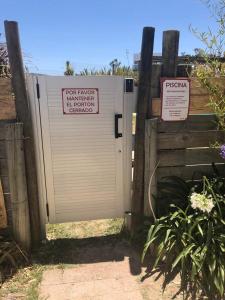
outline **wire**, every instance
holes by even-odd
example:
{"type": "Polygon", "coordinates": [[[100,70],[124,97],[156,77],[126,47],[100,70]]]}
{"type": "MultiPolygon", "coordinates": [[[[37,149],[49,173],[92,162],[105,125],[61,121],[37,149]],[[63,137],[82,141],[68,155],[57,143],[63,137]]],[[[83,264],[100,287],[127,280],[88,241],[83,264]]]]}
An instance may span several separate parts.
{"type": "Polygon", "coordinates": [[[156,220],[156,218],[152,204],[151,193],[151,186],[153,178],[160,162],[161,161],[158,161],[154,169],[149,181],[148,192],[148,197],[150,208],[151,211],[154,219],[155,222],[156,220]]]}

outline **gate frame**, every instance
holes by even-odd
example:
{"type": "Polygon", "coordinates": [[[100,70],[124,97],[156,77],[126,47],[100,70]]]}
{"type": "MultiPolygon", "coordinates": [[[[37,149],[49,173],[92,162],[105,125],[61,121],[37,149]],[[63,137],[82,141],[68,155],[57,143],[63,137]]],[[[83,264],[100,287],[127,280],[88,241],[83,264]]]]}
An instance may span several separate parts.
{"type": "MultiPolygon", "coordinates": [[[[45,143],[45,152],[47,148],[49,160],[51,157],[51,148],[48,139],[45,139],[42,134],[43,124],[42,122],[45,117],[41,116],[41,112],[45,111],[47,113],[48,109],[46,108],[41,110],[40,105],[40,90],[38,93],[35,87],[35,82],[37,86],[39,83],[45,90],[46,84],[45,77],[49,75],[29,74],[26,78],[31,112],[35,139],[35,150],[37,161],[38,185],[39,195],[39,199],[41,231],[41,236],[44,240],[46,236],[46,224],[50,222],[54,219],[54,209],[52,209],[54,200],[54,190],[48,191],[48,196],[50,192],[52,195],[51,199],[47,197],[47,187],[51,187],[52,183],[48,184],[49,180],[53,180],[53,174],[48,171],[46,174],[44,159],[44,153],[43,146],[45,143]],[[48,219],[47,209],[51,210],[50,219],[48,219]],[[49,206],[46,206],[47,202],[49,206]]],[[[135,112],[136,102],[136,97],[137,93],[134,91],[131,93],[127,93],[123,89],[123,101],[122,105],[123,109],[123,128],[122,151],[123,159],[122,157],[123,167],[122,177],[123,183],[123,203],[124,217],[126,212],[130,211],[131,207],[132,164],[132,146],[133,142],[132,131],[132,113],[135,112]]],[[[120,78],[125,82],[126,78],[119,76],[111,76],[113,77],[120,78]]],[[[47,100],[41,102],[41,105],[46,106],[47,100]]],[[[41,98],[48,96],[46,95],[41,95],[41,98]]],[[[91,76],[95,78],[100,76],[91,76]]],[[[54,77],[62,77],[60,76],[51,76],[54,77]]],[[[49,126],[47,123],[45,126],[49,126]]]]}

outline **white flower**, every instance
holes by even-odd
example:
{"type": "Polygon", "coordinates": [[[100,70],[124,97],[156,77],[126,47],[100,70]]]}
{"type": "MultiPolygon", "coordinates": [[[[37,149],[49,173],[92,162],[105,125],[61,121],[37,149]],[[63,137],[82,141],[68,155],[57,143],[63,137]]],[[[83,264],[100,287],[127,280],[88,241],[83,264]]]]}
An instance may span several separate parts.
{"type": "Polygon", "coordinates": [[[202,194],[194,192],[194,193],[191,194],[190,199],[192,208],[196,209],[196,208],[204,212],[210,212],[214,206],[213,200],[211,196],[207,196],[204,194],[202,194]]]}

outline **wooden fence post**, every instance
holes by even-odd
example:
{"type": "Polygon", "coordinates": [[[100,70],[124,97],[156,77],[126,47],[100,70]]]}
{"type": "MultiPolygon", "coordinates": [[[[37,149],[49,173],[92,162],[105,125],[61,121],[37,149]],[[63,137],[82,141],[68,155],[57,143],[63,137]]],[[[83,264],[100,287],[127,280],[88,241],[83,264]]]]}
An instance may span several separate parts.
{"type": "Polygon", "coordinates": [[[131,222],[131,228],[132,234],[141,224],[143,219],[144,211],[144,178],[145,156],[145,120],[147,119],[148,113],[151,113],[151,89],[152,67],[153,46],[154,42],[154,35],[155,29],[151,27],[145,27],[143,30],[142,42],[141,57],[139,78],[139,82],[137,102],[137,112],[136,127],[135,144],[134,169],[133,190],[133,194],[131,206],[132,219],[131,222]]]}
{"type": "MultiPolygon", "coordinates": [[[[145,135],[145,168],[144,191],[144,211],[145,215],[154,216],[154,212],[155,206],[154,200],[152,196],[157,194],[157,178],[156,173],[157,163],[157,119],[150,119],[152,116],[151,111],[149,111],[148,116],[150,120],[146,120],[145,135]]],[[[154,72],[152,78],[152,89],[151,93],[153,97],[160,97],[160,75],[168,77],[175,77],[177,70],[177,63],[179,43],[179,31],[170,30],[163,32],[162,59],[162,65],[154,65],[153,70],[154,72]]]]}
{"type": "Polygon", "coordinates": [[[30,251],[30,223],[28,202],[27,189],[26,175],[25,171],[24,150],[23,123],[14,123],[6,125],[6,149],[8,169],[9,179],[9,184],[11,197],[12,209],[12,223],[14,238],[25,250],[30,251]]]}
{"type": "Polygon", "coordinates": [[[156,174],[157,160],[157,124],[158,120],[159,119],[156,118],[152,119],[146,120],[145,125],[145,178],[144,203],[145,201],[144,213],[149,216],[154,217],[155,206],[155,202],[152,196],[152,195],[156,195],[157,189],[157,178],[156,174]]]}
{"type": "MultiPolygon", "coordinates": [[[[152,76],[151,93],[151,97],[154,98],[159,98],[160,96],[160,80],[162,69],[162,65],[160,64],[153,64],[152,69],[152,76]]],[[[151,109],[148,113],[148,119],[152,118],[152,111],[151,109]]]]}
{"type": "Polygon", "coordinates": [[[163,36],[162,55],[162,59],[163,63],[162,70],[162,76],[165,77],[175,77],[176,75],[177,68],[177,64],[179,45],[179,31],[173,30],[163,31],[163,36]]]}
{"type": "Polygon", "coordinates": [[[25,140],[24,139],[25,160],[26,172],[27,184],[28,198],[30,217],[32,246],[36,247],[39,245],[41,238],[40,219],[39,208],[39,202],[38,191],[37,178],[36,163],[32,123],[31,114],[29,107],[28,101],[28,97],[26,89],[25,79],[22,56],[20,44],[18,26],[17,22],[11,21],[5,21],[5,30],[7,45],[10,66],[10,70],[12,75],[12,84],[16,102],[16,108],[17,120],[23,123],[25,140]]]}

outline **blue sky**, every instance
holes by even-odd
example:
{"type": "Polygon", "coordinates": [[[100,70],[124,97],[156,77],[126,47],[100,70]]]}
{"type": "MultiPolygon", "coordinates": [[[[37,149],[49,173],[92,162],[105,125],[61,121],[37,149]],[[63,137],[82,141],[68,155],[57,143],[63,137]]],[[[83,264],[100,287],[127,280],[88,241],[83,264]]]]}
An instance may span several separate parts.
{"type": "Polygon", "coordinates": [[[21,45],[26,58],[26,63],[31,71],[42,72],[52,74],[63,74],[65,60],[70,60],[77,72],[85,67],[92,68],[98,68],[108,64],[112,59],[117,58],[124,64],[132,64],[133,54],[140,51],[142,32],[143,26],[153,26],[156,30],[155,35],[154,52],[161,52],[162,34],[163,30],[175,29],[180,31],[180,52],[192,53],[194,48],[203,46],[188,29],[190,24],[202,31],[206,31],[208,26],[213,28],[215,24],[208,9],[202,4],[201,0],[112,0],[37,0],[1,0],[0,32],[4,33],[3,20],[13,20],[19,22],[21,45]]]}

